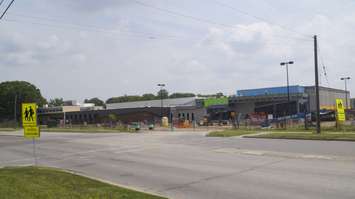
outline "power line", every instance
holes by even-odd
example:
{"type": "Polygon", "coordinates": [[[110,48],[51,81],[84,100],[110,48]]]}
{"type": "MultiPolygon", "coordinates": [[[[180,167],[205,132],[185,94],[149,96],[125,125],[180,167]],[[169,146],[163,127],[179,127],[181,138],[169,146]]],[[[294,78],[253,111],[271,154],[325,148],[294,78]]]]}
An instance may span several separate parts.
{"type": "MultiPolygon", "coordinates": [[[[159,34],[155,34],[139,31],[125,30],[121,28],[116,31],[94,25],[68,23],[62,20],[54,18],[50,18],[41,16],[35,16],[16,13],[10,12],[9,16],[21,17],[25,17],[26,19],[30,18],[38,20],[50,21],[52,23],[34,22],[29,20],[9,19],[4,20],[8,22],[19,23],[27,23],[35,25],[43,26],[62,29],[80,30],[92,32],[109,34],[115,36],[122,34],[126,34],[126,36],[130,36],[137,37],[145,39],[154,40],[162,39],[167,40],[190,40],[194,38],[180,37],[173,35],[159,34]]],[[[283,46],[285,43],[277,43],[263,42],[262,44],[270,46],[283,46]]]]}
{"type": "MultiPolygon", "coordinates": [[[[12,0],[5,10],[2,14],[0,18],[0,21],[2,19],[10,7],[11,7],[15,0],[12,0]]],[[[2,3],[2,2],[1,1],[1,3],[2,3]]]]}
{"type": "MultiPolygon", "coordinates": [[[[196,21],[202,23],[216,25],[224,28],[237,30],[235,29],[241,28],[249,30],[249,29],[243,26],[236,26],[222,23],[211,20],[206,19],[193,16],[171,10],[164,8],[159,7],[149,4],[136,0],[131,0],[135,3],[141,6],[160,11],[174,16],[181,17],[196,21]]],[[[306,41],[308,42],[313,40],[309,38],[308,39],[304,38],[305,37],[299,38],[293,37],[289,37],[278,35],[273,34],[274,37],[286,38],[291,39],[306,41]]]]}
{"type": "Polygon", "coordinates": [[[210,0],[223,7],[229,8],[230,9],[241,14],[255,19],[261,21],[277,26],[287,31],[301,35],[304,37],[309,38],[313,36],[311,35],[304,34],[289,28],[283,25],[278,24],[271,21],[267,19],[251,14],[247,12],[234,7],[226,3],[218,1],[219,0],[210,0]]]}
{"type": "MultiPolygon", "coordinates": [[[[46,23],[33,22],[29,21],[25,21],[10,19],[3,20],[7,22],[18,23],[27,23],[35,25],[45,26],[48,27],[61,29],[68,30],[68,29],[72,30],[76,30],[92,32],[100,33],[104,33],[108,35],[117,36],[125,36],[120,34],[122,33],[115,31],[111,31],[95,29],[84,29],[81,27],[69,27],[61,25],[50,24],[46,23]]],[[[160,38],[153,35],[145,35],[135,34],[129,33],[131,34],[125,33],[127,34],[126,36],[136,37],[145,39],[154,40],[160,38]]],[[[173,41],[173,38],[163,38],[166,39],[172,39],[173,41]]]]}
{"type": "MultiPolygon", "coordinates": [[[[21,14],[15,13],[17,14],[11,13],[8,15],[12,16],[29,18],[41,20],[49,21],[53,22],[58,23],[61,25],[78,27],[81,28],[92,29],[102,31],[118,32],[116,31],[110,30],[106,28],[97,26],[95,25],[82,24],[70,23],[64,22],[63,20],[52,18],[45,17],[39,16],[33,16],[21,14]]],[[[119,28],[119,32],[123,32],[136,34],[148,36],[159,37],[173,38],[177,38],[177,36],[173,35],[150,33],[146,32],[129,30],[125,29],[119,28]]]]}
{"type": "MultiPolygon", "coordinates": [[[[326,62],[324,62],[323,51],[322,52],[321,47],[318,43],[318,47],[319,55],[321,63],[324,76],[325,79],[327,83],[328,87],[330,87],[330,84],[327,71],[326,66],[324,63],[326,62]]],[[[320,74],[322,74],[321,72],[320,74]]]]}

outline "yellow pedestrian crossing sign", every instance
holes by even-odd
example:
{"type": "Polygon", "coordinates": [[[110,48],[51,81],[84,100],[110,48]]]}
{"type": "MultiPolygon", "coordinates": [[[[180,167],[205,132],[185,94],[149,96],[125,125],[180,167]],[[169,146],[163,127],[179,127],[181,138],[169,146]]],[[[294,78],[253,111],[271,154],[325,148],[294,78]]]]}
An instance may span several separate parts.
{"type": "Polygon", "coordinates": [[[23,103],[22,106],[22,123],[24,127],[29,127],[27,126],[36,127],[37,125],[37,105],[34,103],[23,103]]]}
{"type": "Polygon", "coordinates": [[[336,103],[337,115],[337,120],[340,121],[345,121],[346,119],[344,105],[342,100],[340,99],[336,99],[336,103]]]}
{"type": "Polygon", "coordinates": [[[24,127],[24,137],[27,138],[31,139],[35,138],[39,138],[40,136],[40,132],[39,127],[35,126],[31,126],[29,127],[24,127]]]}

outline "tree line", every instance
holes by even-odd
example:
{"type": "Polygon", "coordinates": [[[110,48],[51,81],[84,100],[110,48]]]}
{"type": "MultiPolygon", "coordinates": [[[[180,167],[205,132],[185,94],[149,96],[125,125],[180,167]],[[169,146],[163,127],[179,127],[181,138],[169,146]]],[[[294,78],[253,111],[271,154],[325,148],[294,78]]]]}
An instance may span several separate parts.
{"type": "MultiPolygon", "coordinates": [[[[51,107],[63,106],[64,102],[63,98],[55,98],[48,101],[43,97],[40,90],[34,85],[28,82],[22,81],[8,81],[0,83],[0,122],[14,119],[16,110],[16,118],[20,119],[21,104],[25,102],[28,103],[37,103],[41,107],[47,104],[51,107]]],[[[96,97],[89,99],[85,99],[83,103],[92,103],[98,106],[104,106],[109,103],[117,103],[139,101],[153,100],[164,99],[170,99],[188,97],[224,97],[223,93],[219,93],[211,95],[202,95],[200,94],[196,95],[193,93],[174,93],[170,94],[167,90],[163,89],[156,93],[157,94],[148,93],[141,95],[125,95],[117,97],[112,97],[104,101],[96,97]]]]}

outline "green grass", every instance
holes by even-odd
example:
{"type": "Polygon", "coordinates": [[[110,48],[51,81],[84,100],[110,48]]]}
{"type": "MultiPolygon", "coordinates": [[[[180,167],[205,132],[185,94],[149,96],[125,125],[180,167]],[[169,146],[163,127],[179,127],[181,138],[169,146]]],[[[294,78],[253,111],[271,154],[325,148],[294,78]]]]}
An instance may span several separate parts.
{"type": "Polygon", "coordinates": [[[76,127],[72,128],[41,128],[41,131],[46,132],[66,132],[71,133],[69,132],[84,133],[114,133],[129,132],[133,132],[132,130],[123,128],[113,128],[95,127],[86,127],[78,128],[80,127],[76,127]]]}
{"type": "Polygon", "coordinates": [[[355,141],[355,133],[351,133],[345,132],[346,133],[336,132],[324,132],[320,134],[316,134],[311,132],[301,132],[297,133],[283,132],[274,132],[272,133],[254,136],[245,136],[248,138],[259,138],[280,139],[289,139],[310,140],[315,140],[336,141],[355,141]]]}
{"type": "Polygon", "coordinates": [[[229,129],[227,130],[219,131],[215,131],[211,132],[206,136],[211,137],[227,137],[240,136],[245,135],[258,133],[259,132],[263,130],[258,130],[240,129],[229,129]]]}
{"type": "Polygon", "coordinates": [[[54,169],[33,167],[15,167],[11,168],[6,168],[0,169],[0,198],[5,199],[64,199],[68,198],[73,199],[131,199],[160,199],[161,197],[151,195],[115,186],[80,176],[71,174],[66,172],[54,169]]]}

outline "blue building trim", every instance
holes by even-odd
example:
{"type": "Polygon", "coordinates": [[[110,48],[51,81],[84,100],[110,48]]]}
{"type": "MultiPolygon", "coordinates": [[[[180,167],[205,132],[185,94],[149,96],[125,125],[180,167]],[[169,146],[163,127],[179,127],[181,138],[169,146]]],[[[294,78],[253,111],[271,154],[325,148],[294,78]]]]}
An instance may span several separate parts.
{"type": "MultiPolygon", "coordinates": [[[[253,89],[241,90],[237,91],[237,96],[245,96],[250,97],[257,96],[274,95],[283,94],[287,94],[287,86],[283,86],[285,87],[273,87],[267,88],[253,89]]],[[[305,88],[302,86],[296,85],[294,86],[290,86],[290,93],[293,94],[305,93],[305,88]]]]}

